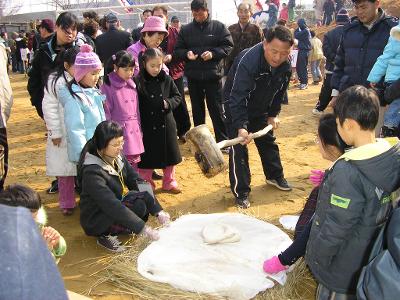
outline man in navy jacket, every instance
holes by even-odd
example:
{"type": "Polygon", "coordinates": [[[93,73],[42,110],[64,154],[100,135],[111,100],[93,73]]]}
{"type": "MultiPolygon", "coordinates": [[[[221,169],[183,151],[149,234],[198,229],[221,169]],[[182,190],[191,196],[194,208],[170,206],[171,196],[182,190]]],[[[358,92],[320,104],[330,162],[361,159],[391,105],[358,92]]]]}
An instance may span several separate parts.
{"type": "MultiPolygon", "coordinates": [[[[335,59],[335,66],[332,77],[332,97],[331,105],[334,105],[337,95],[347,88],[354,85],[362,85],[369,88],[369,84],[367,78],[372,68],[378,57],[382,54],[390,35],[391,28],[397,25],[398,21],[394,18],[386,15],[384,11],[380,8],[380,0],[352,0],[355,6],[356,17],[352,18],[351,23],[345,26],[343,30],[343,35],[335,59]]],[[[383,108],[380,111],[380,120],[376,126],[381,129],[383,120],[383,108]]]]}
{"type": "MultiPolygon", "coordinates": [[[[367,78],[377,58],[382,54],[390,35],[390,29],[399,23],[393,17],[387,16],[383,10],[379,6],[379,0],[353,0],[357,16],[352,19],[350,24],[344,27],[343,32],[343,36],[336,55],[335,62],[335,67],[332,79],[332,87],[340,92],[351,86],[358,84],[369,86],[367,78]]],[[[337,94],[332,95],[337,97],[337,94]]]]}
{"type": "MultiPolygon", "coordinates": [[[[294,40],[290,30],[283,26],[275,26],[266,32],[265,40],[249,49],[245,49],[235,60],[229,72],[224,89],[224,105],[227,128],[229,137],[234,138],[238,136],[244,138],[244,142],[231,148],[229,155],[229,173],[231,189],[235,197],[236,205],[242,208],[247,208],[251,205],[248,199],[250,191],[250,171],[248,163],[248,151],[246,146],[250,141],[249,134],[262,129],[270,124],[276,129],[279,124],[278,114],[291,76],[291,65],[288,59],[294,40]]],[[[264,173],[268,183],[282,190],[290,192],[291,188],[284,177],[282,165],[280,159],[279,149],[272,132],[255,140],[256,145],[261,159],[264,173]]]]}

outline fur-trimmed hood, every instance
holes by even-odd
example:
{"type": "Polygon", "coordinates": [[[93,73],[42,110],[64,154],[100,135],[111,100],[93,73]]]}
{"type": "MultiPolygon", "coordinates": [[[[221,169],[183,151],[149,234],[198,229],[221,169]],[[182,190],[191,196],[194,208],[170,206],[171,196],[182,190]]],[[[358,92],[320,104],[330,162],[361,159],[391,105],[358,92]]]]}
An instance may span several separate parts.
{"type": "Polygon", "coordinates": [[[394,39],[400,42],[400,24],[392,28],[390,32],[390,36],[394,39]]]}

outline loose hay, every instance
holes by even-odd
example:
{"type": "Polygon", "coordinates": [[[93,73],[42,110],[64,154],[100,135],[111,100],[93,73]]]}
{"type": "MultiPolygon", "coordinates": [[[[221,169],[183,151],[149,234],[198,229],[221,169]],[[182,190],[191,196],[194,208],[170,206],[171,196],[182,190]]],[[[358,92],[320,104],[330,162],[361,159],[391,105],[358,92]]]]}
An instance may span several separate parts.
{"type": "MultiPolygon", "coordinates": [[[[140,238],[130,239],[126,244],[130,246],[130,249],[120,254],[111,256],[107,260],[103,259],[100,263],[105,265],[99,273],[93,274],[99,277],[98,281],[91,288],[88,293],[95,287],[103,283],[107,283],[111,284],[117,288],[116,293],[131,295],[136,299],[150,300],[157,299],[164,300],[178,299],[176,300],[197,299],[226,299],[217,295],[201,294],[197,294],[180,290],[173,287],[168,284],[155,282],[148,280],[138,273],[136,266],[138,257],[143,250],[148,246],[149,242],[147,238],[139,237],[140,238]]],[[[288,277],[284,287],[278,284],[262,293],[258,294],[254,299],[258,300],[307,299],[313,299],[315,292],[316,284],[311,275],[302,258],[296,265],[293,271],[288,273],[288,277]]],[[[277,220],[270,220],[269,223],[278,224],[277,220]]],[[[254,216],[247,211],[243,214],[254,216]]]]}

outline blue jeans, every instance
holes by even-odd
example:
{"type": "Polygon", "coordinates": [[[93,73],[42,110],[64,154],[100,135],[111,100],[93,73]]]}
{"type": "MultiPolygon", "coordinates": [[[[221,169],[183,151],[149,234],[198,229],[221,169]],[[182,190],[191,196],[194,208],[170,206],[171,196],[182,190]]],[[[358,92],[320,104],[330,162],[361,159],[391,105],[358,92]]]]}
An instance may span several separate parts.
{"type": "Polygon", "coordinates": [[[400,122],[400,98],[395,100],[388,106],[388,108],[384,115],[384,126],[391,128],[396,128],[399,126],[400,122]]]}
{"type": "Polygon", "coordinates": [[[313,79],[314,82],[319,82],[321,80],[322,76],[321,72],[320,67],[321,60],[319,59],[320,60],[311,61],[310,64],[311,72],[313,79]]]}
{"type": "Polygon", "coordinates": [[[18,61],[17,64],[17,68],[19,73],[24,74],[25,72],[25,66],[24,61],[18,61]]]}

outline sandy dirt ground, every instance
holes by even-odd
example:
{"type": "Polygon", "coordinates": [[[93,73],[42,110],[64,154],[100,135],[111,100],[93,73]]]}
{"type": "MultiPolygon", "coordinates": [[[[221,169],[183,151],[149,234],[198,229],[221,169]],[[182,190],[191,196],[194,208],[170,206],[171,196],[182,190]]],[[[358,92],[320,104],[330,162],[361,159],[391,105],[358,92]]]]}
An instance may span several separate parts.
{"type": "MultiPolygon", "coordinates": [[[[53,178],[46,177],[45,157],[46,131],[44,122],[36,115],[36,111],[30,104],[26,86],[26,78],[22,75],[12,75],[12,85],[15,100],[8,126],[8,132],[10,152],[9,159],[9,172],[6,184],[15,183],[27,184],[40,193],[49,216],[49,224],[58,230],[66,239],[68,246],[67,254],[61,259],[59,267],[67,288],[78,293],[89,293],[93,297],[105,299],[131,299],[113,294],[118,294],[116,288],[109,284],[104,284],[91,288],[98,278],[92,275],[102,268],[96,261],[109,253],[97,245],[95,238],[86,236],[80,226],[78,208],[70,218],[63,216],[58,207],[58,195],[49,195],[45,192],[53,178]]],[[[289,192],[280,191],[273,187],[266,185],[261,163],[254,143],[249,145],[250,165],[252,174],[251,211],[254,215],[264,218],[274,218],[284,214],[295,214],[300,211],[312,187],[308,180],[310,169],[326,168],[329,164],[321,158],[314,140],[316,134],[317,118],[310,113],[317,100],[320,86],[311,86],[306,91],[289,90],[289,105],[284,106],[280,115],[281,125],[276,134],[286,178],[293,186],[293,191],[289,192]]],[[[224,172],[211,179],[204,177],[191,154],[188,145],[180,145],[183,158],[183,162],[177,167],[177,179],[183,192],[178,195],[170,195],[157,191],[157,197],[166,210],[173,214],[231,212],[237,211],[233,204],[234,200],[229,188],[228,172],[224,172]]]]}

